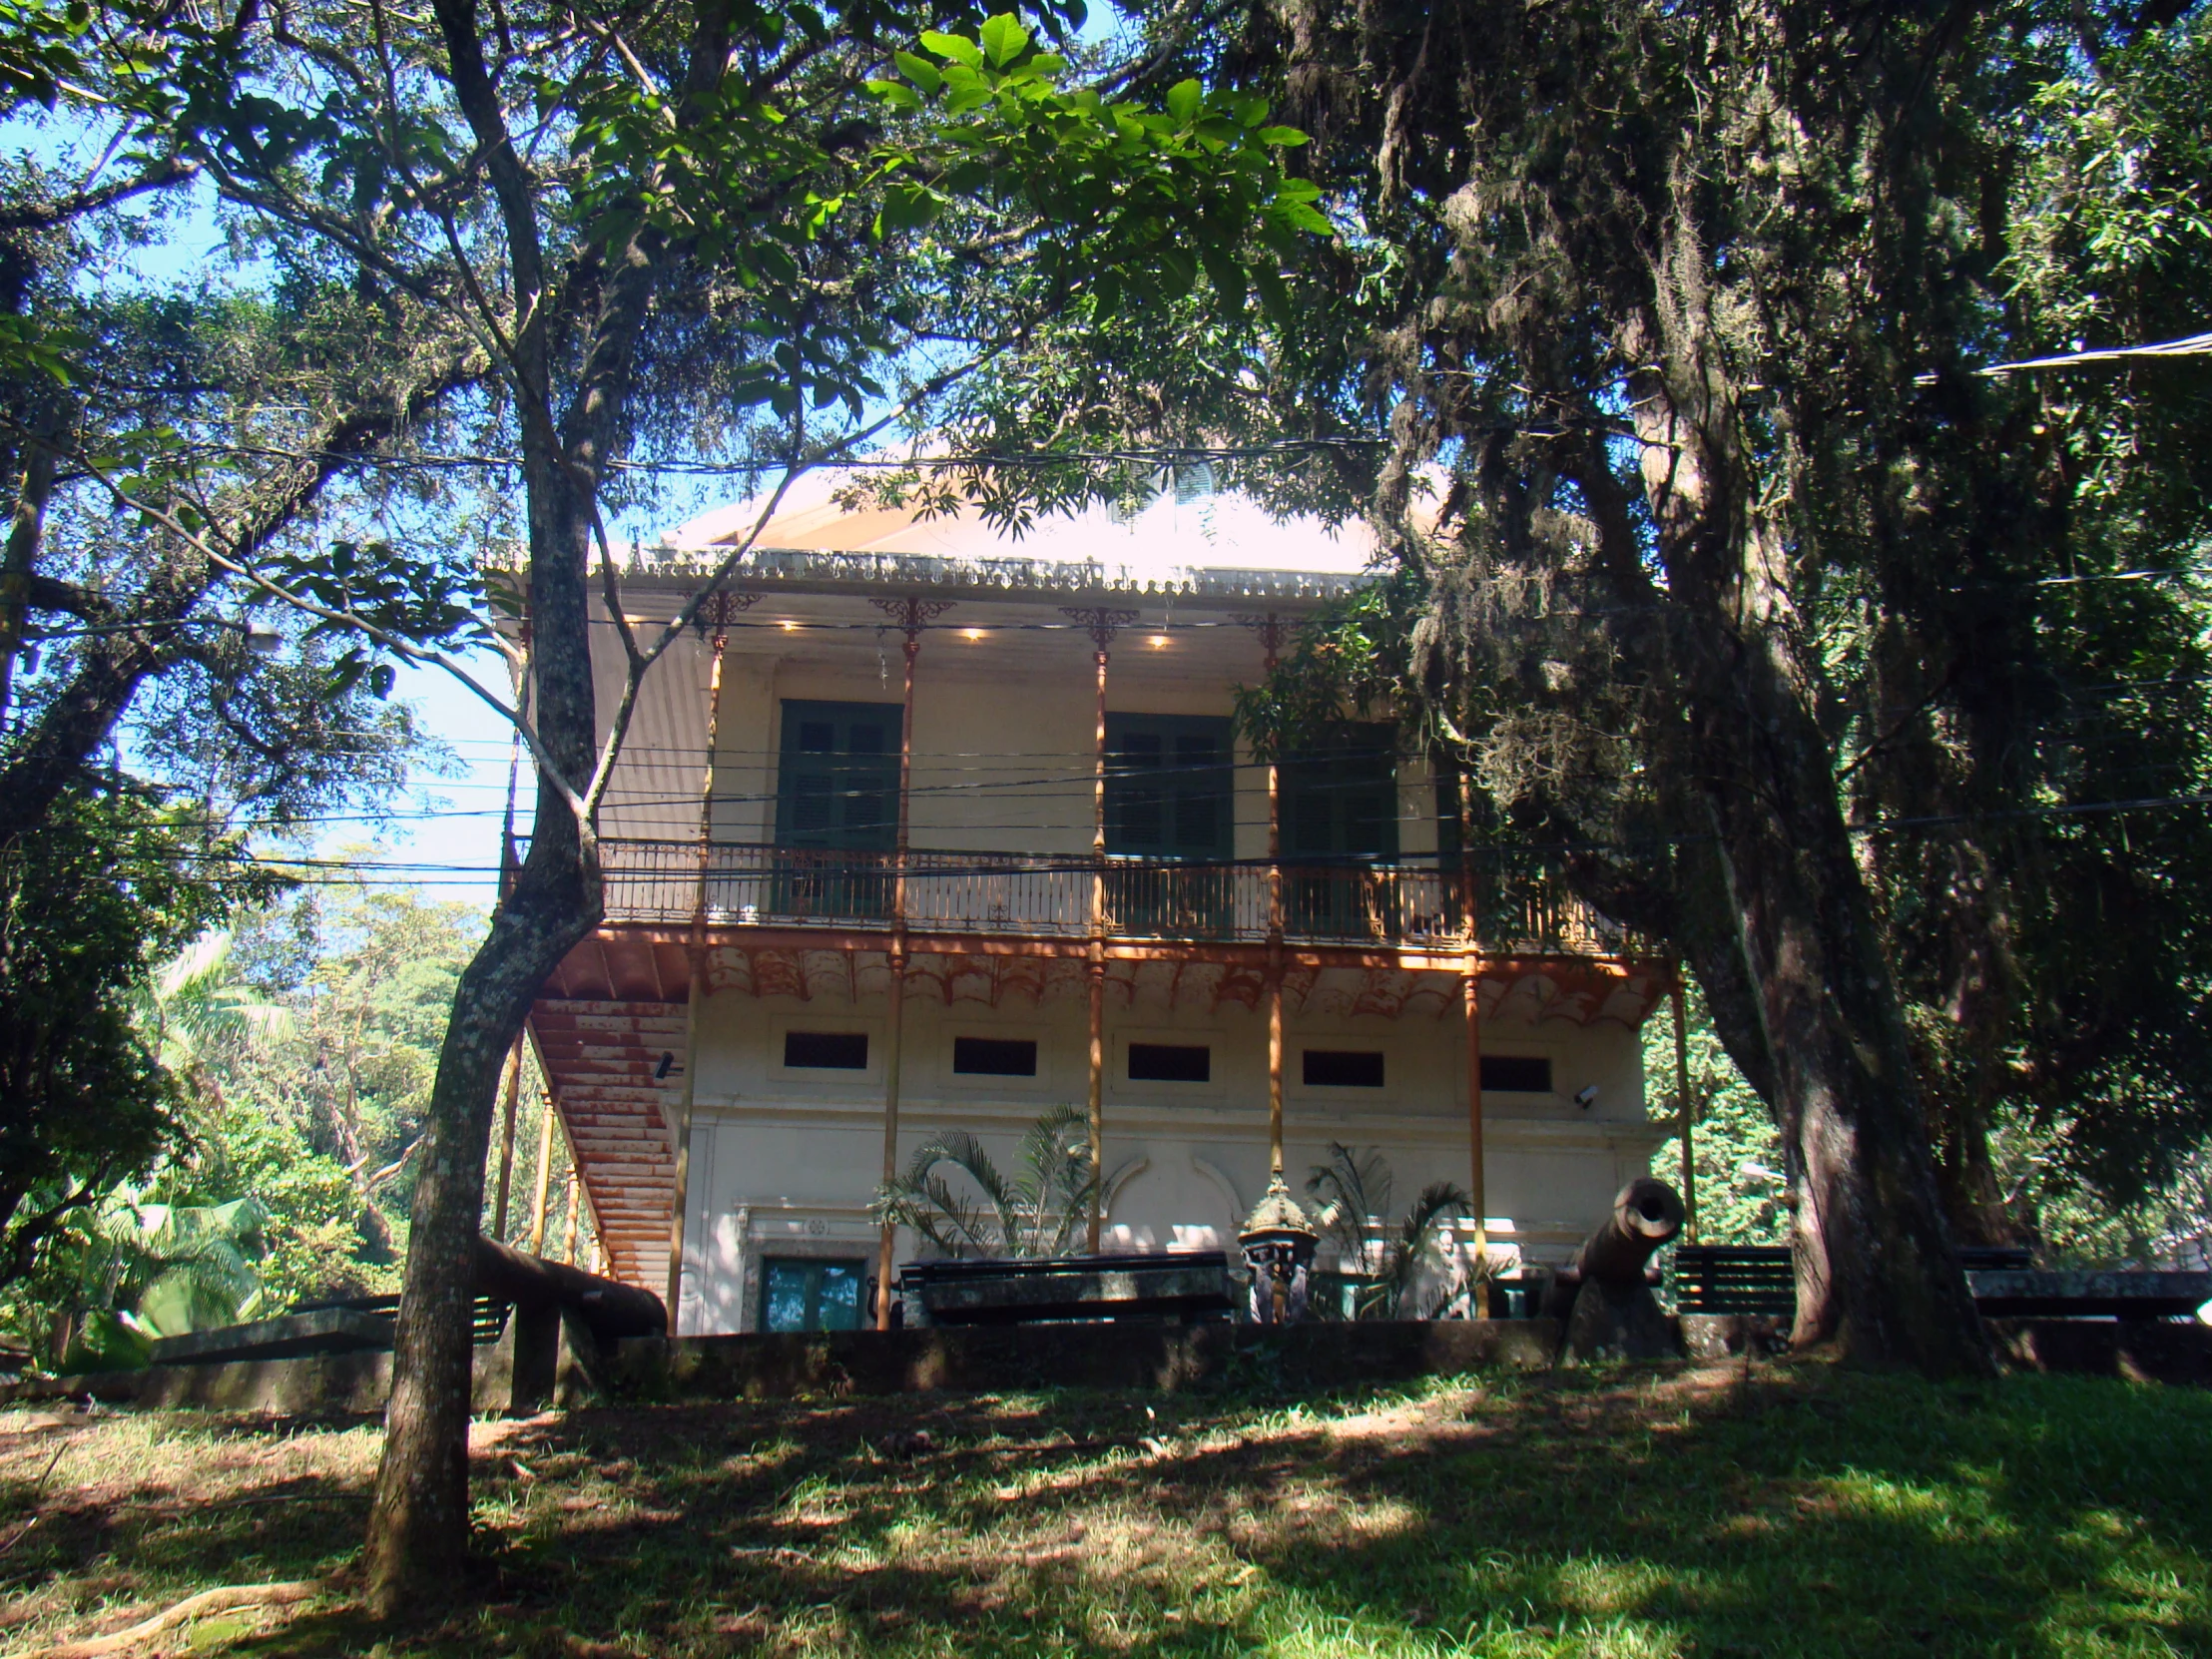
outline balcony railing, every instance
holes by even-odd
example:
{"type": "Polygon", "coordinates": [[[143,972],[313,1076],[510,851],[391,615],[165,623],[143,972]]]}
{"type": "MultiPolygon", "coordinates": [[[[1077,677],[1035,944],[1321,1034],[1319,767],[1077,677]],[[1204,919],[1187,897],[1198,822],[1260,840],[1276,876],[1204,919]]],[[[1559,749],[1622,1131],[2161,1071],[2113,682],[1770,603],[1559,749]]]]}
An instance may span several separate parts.
{"type": "MultiPolygon", "coordinates": [[[[1095,869],[1084,857],[913,850],[907,854],[903,918],[912,931],[1081,939],[1090,933],[1095,869]]],[[[706,848],[704,899],[708,925],[889,929],[897,903],[898,878],[894,854],[717,842],[706,848]]],[[[1283,937],[1294,943],[1461,948],[1467,939],[1460,873],[1448,864],[1346,860],[1283,866],[1283,937]]],[[[1264,863],[1207,864],[1110,856],[1104,870],[1105,933],[1116,939],[1263,943],[1270,933],[1270,870],[1264,863]]],[[[1488,953],[1613,957],[1650,953],[1644,941],[1592,909],[1543,869],[1488,868],[1474,882],[1481,948],[1488,953]]],[[[603,843],[608,921],[690,924],[701,893],[701,847],[695,842],[609,839],[603,843]]]]}

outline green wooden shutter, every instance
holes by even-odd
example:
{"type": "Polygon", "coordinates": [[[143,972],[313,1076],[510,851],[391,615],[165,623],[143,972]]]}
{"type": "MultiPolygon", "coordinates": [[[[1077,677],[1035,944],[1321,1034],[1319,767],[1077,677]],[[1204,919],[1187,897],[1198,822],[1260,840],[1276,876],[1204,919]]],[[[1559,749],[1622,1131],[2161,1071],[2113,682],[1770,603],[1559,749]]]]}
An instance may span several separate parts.
{"type": "Polygon", "coordinates": [[[1233,849],[1233,784],[1231,722],[1209,717],[1136,716],[1108,713],[1107,848],[1110,854],[1191,859],[1227,860],[1233,849]]]}
{"type": "Polygon", "coordinates": [[[895,705],[846,704],[786,700],[783,705],[776,839],[780,846],[888,851],[895,845],[900,708],[895,705]]]}
{"type": "Polygon", "coordinates": [[[1234,777],[1231,722],[1211,717],[1136,716],[1108,713],[1107,847],[1110,858],[1149,860],[1108,870],[1106,896],[1110,925],[1119,933],[1159,937],[1216,937],[1225,935],[1233,914],[1232,858],[1234,841],[1234,777]],[[1186,871],[1162,866],[1180,861],[1207,865],[1186,871]]]}

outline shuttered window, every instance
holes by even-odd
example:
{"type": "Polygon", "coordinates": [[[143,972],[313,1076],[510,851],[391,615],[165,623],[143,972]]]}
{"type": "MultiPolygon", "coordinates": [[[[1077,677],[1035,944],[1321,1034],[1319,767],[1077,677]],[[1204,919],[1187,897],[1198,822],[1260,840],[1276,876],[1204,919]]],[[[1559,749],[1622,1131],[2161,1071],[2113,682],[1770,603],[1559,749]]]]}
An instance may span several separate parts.
{"type": "Polygon", "coordinates": [[[895,844],[900,708],[896,705],[843,704],[787,700],[784,705],[780,756],[777,829],[778,845],[858,850],[888,850],[895,844]]]}
{"type": "Polygon", "coordinates": [[[1115,855],[1224,860],[1233,854],[1233,755],[1230,721],[1215,718],[1118,715],[1107,716],[1107,850],[1115,855]]]}
{"type": "Polygon", "coordinates": [[[1396,857],[1398,848],[1393,727],[1389,724],[1346,723],[1290,755],[1279,770],[1285,857],[1290,858],[1396,857]]]}

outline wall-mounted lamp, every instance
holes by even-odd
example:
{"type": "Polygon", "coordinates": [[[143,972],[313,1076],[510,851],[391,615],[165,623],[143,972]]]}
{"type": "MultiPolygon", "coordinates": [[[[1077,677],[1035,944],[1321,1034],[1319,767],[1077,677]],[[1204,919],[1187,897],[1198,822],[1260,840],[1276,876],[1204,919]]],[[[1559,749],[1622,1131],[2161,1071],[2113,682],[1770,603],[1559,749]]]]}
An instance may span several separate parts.
{"type": "Polygon", "coordinates": [[[1573,1098],[1578,1107],[1586,1111],[1593,1107],[1597,1098],[1598,1090],[1596,1085],[1590,1084],[1578,1091],[1573,1098]]]}

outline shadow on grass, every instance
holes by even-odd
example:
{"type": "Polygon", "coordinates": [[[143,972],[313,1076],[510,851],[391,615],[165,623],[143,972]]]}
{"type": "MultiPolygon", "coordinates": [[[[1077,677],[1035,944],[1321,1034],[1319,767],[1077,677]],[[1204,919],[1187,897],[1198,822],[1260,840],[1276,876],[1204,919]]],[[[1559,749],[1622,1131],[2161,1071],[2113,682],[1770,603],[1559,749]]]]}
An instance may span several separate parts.
{"type": "MultiPolygon", "coordinates": [[[[588,1656],[745,1653],[1386,1654],[2139,1654],[2212,1652],[2212,1394],[2039,1377],[1962,1389],[1807,1366],[1485,1382],[1479,1388],[1290,1404],[1069,1394],[1007,1400],[897,1400],[606,1410],[515,1426],[475,1463],[480,1552],[449,1622],[390,1640],[388,1651],[588,1656]]],[[[184,1517],[165,1530],[118,1522],[50,1537],[48,1571],[81,1545],[104,1551],[111,1570],[169,1582],[296,1575],[357,1540],[360,1505],[270,1503],[266,1520],[239,1511],[184,1517]]],[[[376,1635],[341,1612],[309,1614],[248,1652],[363,1653],[376,1635]]]]}

